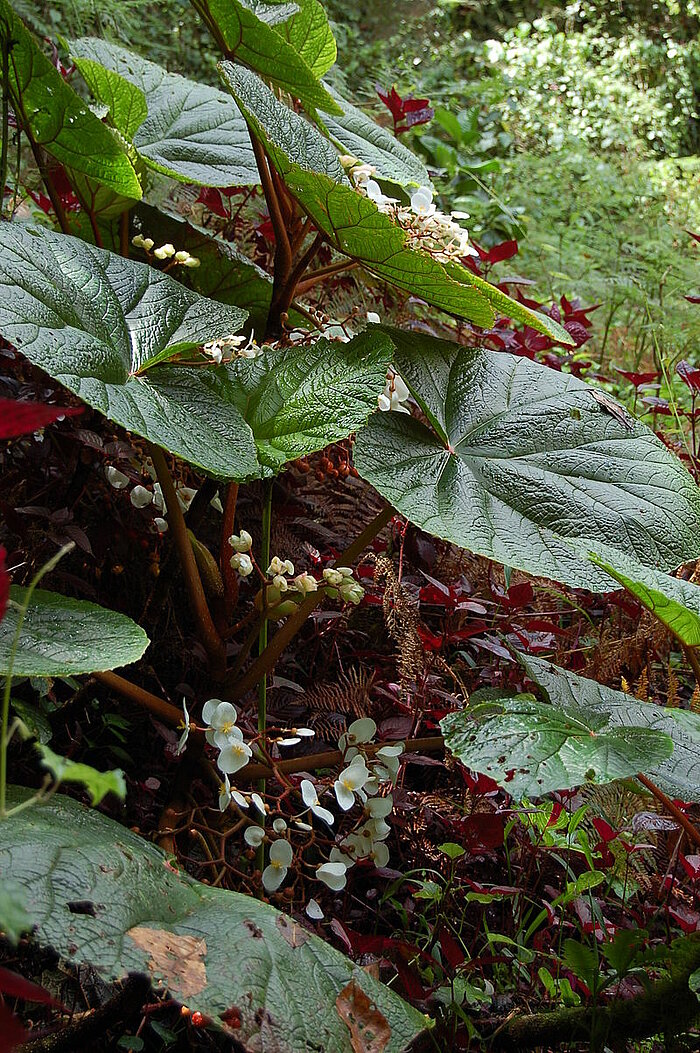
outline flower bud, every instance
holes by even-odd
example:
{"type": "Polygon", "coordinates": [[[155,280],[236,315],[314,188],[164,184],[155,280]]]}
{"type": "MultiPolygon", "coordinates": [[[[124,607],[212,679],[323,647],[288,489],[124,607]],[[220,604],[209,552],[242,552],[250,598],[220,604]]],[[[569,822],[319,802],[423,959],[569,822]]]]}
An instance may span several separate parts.
{"type": "Polygon", "coordinates": [[[314,577],[306,572],[304,572],[294,577],[294,585],[298,591],[302,593],[304,596],[312,592],[316,592],[318,588],[318,583],[314,577]]]}
{"type": "Polygon", "coordinates": [[[250,551],[252,547],[253,541],[251,534],[245,530],[241,530],[239,535],[232,535],[229,539],[229,543],[236,553],[245,553],[250,551]]]}
{"type": "Polygon", "coordinates": [[[231,558],[230,563],[231,567],[239,573],[243,577],[249,576],[253,571],[253,565],[249,555],[237,552],[231,558]]]}

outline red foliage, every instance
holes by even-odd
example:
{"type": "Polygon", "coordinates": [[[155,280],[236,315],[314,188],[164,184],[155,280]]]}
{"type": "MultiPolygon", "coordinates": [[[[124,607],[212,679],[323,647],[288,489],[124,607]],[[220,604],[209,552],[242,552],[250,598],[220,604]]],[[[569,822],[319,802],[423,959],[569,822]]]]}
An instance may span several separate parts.
{"type": "Polygon", "coordinates": [[[434,115],[434,109],[430,107],[428,99],[416,99],[411,96],[403,97],[398,94],[394,85],[387,91],[379,85],[375,85],[375,90],[392,115],[394,126],[394,134],[398,136],[406,132],[412,127],[428,123],[434,115]]]}
{"type": "Polygon", "coordinates": [[[23,435],[32,433],[67,416],[77,415],[83,412],[83,407],[62,407],[46,405],[39,403],[18,401],[10,399],[0,399],[0,440],[13,438],[23,435]]]}

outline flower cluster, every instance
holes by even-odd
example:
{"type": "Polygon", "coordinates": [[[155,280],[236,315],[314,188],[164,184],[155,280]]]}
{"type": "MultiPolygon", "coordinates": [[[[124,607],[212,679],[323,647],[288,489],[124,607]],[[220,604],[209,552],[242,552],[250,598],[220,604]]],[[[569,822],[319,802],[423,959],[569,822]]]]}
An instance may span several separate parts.
{"type": "Polygon", "coordinates": [[[410,411],[406,403],[410,395],[408,387],[399,375],[390,368],[387,373],[387,380],[384,390],[378,397],[378,406],[381,411],[387,411],[391,410],[410,415],[410,411]]]}
{"type": "Polygon", "coordinates": [[[237,710],[231,703],[217,699],[210,699],[205,703],[202,713],[203,720],[208,726],[205,735],[207,742],[219,750],[217,765],[222,773],[227,776],[236,772],[247,765],[252,755],[252,748],[243,740],[243,733],[237,725],[237,710]]]}
{"type": "MultiPolygon", "coordinates": [[[[283,617],[290,613],[297,601],[319,590],[319,586],[324,587],[327,597],[358,605],[364,596],[364,589],[354,578],[352,569],[348,567],[326,568],[320,581],[307,571],[295,575],[295,566],[290,560],[274,555],[265,573],[260,572],[265,581],[265,608],[274,617],[283,617]]],[[[229,538],[229,545],[235,550],[229,562],[241,577],[248,577],[256,567],[251,553],[253,541],[251,534],[243,529],[229,538]]],[[[259,599],[262,605],[262,592],[259,599]]]]}
{"type": "MultiPolygon", "coordinates": [[[[130,477],[114,466],[110,465],[105,467],[105,476],[110,485],[116,490],[123,490],[131,486],[129,494],[130,501],[133,507],[139,509],[151,507],[157,514],[152,522],[158,533],[164,533],[169,528],[166,520],[167,508],[160,483],[156,479],[156,474],[150,459],[143,466],[146,473],[154,480],[152,489],[139,483],[132,486],[130,477]]],[[[175,490],[179,505],[183,513],[187,512],[198,490],[187,486],[178,480],[175,484],[175,490]]]]}
{"type": "Polygon", "coordinates": [[[438,210],[433,202],[433,193],[430,187],[417,187],[410,196],[410,206],[403,205],[398,199],[385,195],[377,181],[371,177],[377,172],[371,165],[361,164],[350,168],[350,174],[356,188],[375,204],[380,211],[392,216],[400,225],[415,248],[423,249],[442,262],[457,261],[466,256],[478,256],[477,252],[469,243],[469,232],[457,221],[469,218],[467,213],[455,211],[448,215],[438,210]]]}
{"type": "Polygon", "coordinates": [[[265,349],[259,345],[253,337],[247,338],[243,335],[230,334],[214,341],[209,342],[203,345],[202,351],[218,365],[224,360],[229,361],[233,358],[255,359],[263,354],[265,349]]]}
{"type": "Polygon", "coordinates": [[[150,238],[144,238],[140,233],[132,238],[132,245],[137,248],[140,248],[149,255],[152,254],[156,259],[161,260],[171,259],[174,264],[194,269],[199,267],[201,263],[200,259],[192,255],[186,250],[177,250],[171,243],[167,243],[157,248],[154,248],[154,241],[150,238]]]}

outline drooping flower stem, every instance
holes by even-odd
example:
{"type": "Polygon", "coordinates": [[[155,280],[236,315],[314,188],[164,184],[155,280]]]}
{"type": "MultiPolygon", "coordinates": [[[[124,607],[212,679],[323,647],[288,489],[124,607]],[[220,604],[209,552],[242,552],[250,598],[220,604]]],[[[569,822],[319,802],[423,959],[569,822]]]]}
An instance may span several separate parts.
{"type": "MultiPolygon", "coordinates": [[[[273,478],[269,478],[263,482],[263,499],[260,562],[261,567],[266,568],[270,565],[273,478]]],[[[258,729],[260,745],[263,751],[267,750],[266,732],[267,718],[266,694],[267,688],[267,668],[258,682],[258,729]]],[[[267,586],[263,584],[263,594],[261,618],[258,641],[258,656],[260,659],[268,647],[268,620],[266,616],[267,596],[267,586]]],[[[256,865],[262,871],[265,861],[265,852],[264,843],[257,848],[256,865]]],[[[265,778],[261,778],[258,783],[258,792],[264,797],[266,786],[265,778]]],[[[261,823],[264,825],[264,815],[261,823]]]]}

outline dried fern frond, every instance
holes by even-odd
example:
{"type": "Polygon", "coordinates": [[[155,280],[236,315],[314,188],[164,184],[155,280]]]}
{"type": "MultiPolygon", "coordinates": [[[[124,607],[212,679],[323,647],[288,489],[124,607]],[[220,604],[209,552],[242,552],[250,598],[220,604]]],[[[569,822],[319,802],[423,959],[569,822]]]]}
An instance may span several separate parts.
{"type": "Polygon", "coordinates": [[[371,699],[371,692],[375,679],[375,673],[362,668],[350,667],[347,672],[339,674],[337,680],[318,684],[306,691],[300,701],[307,706],[310,712],[314,715],[320,712],[344,714],[354,719],[369,715],[376,706],[371,699]]]}
{"type": "Polygon", "coordinates": [[[419,678],[425,668],[425,652],[418,632],[419,616],[417,602],[411,598],[398,580],[391,560],[384,556],[378,556],[375,561],[374,579],[376,584],[384,585],[383,610],[385,625],[397,649],[397,665],[400,684],[404,691],[419,678]]]}
{"type": "Polygon", "coordinates": [[[678,679],[669,662],[667,669],[667,691],[665,704],[667,708],[678,708],[680,701],[678,688],[679,684],[678,679]]]}

